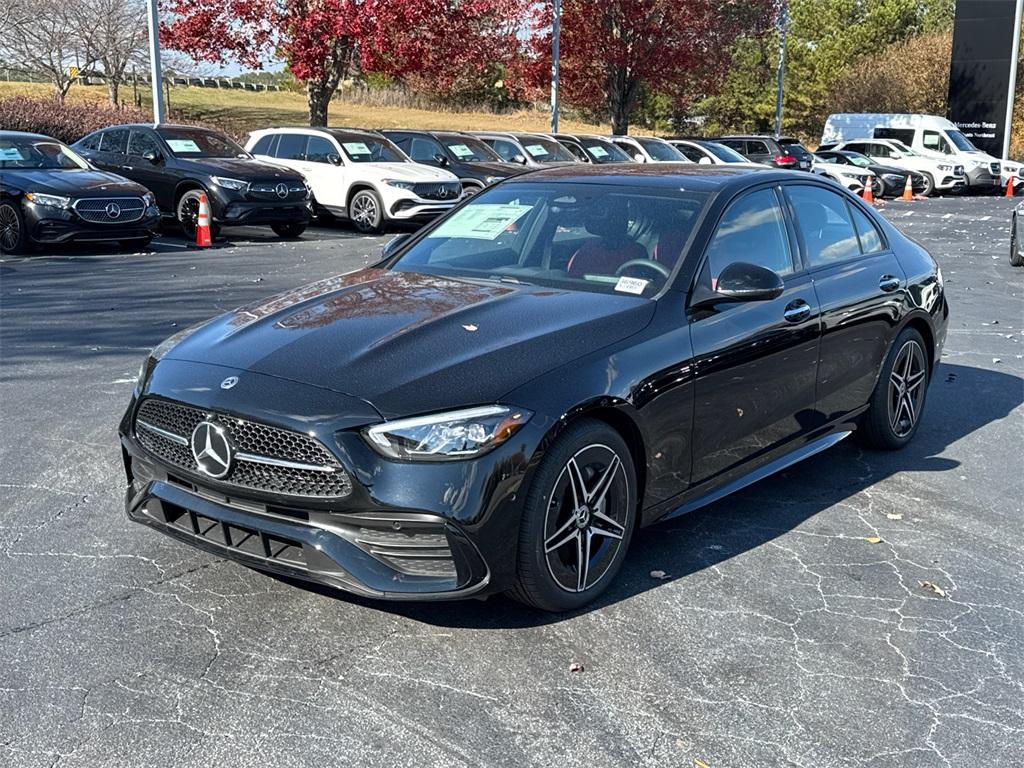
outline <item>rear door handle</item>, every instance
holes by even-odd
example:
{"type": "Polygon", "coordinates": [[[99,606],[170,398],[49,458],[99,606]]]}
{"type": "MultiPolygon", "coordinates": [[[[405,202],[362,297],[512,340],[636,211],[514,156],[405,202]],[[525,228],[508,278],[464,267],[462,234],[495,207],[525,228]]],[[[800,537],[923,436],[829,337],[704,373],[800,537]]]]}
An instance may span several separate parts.
{"type": "Polygon", "coordinates": [[[883,275],[879,281],[879,288],[885,292],[892,292],[898,289],[901,285],[901,281],[898,277],[891,275],[883,275]]]}
{"type": "Polygon", "coordinates": [[[797,299],[787,305],[784,311],[784,319],[789,322],[796,323],[806,320],[811,314],[811,307],[808,303],[801,299],[797,299]]]}

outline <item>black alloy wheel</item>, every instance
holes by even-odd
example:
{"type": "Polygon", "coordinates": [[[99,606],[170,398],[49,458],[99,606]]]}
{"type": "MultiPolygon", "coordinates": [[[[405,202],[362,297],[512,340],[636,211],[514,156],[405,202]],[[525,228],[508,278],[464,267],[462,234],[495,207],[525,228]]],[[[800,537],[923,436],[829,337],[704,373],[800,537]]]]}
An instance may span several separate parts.
{"type": "Polygon", "coordinates": [[[862,424],[862,436],[869,445],[877,448],[891,450],[902,448],[912,439],[918,429],[925,403],[930,373],[928,359],[924,342],[920,334],[912,328],[907,328],[897,338],[888,355],[862,424]]]}
{"type": "Polygon", "coordinates": [[[628,449],[619,434],[603,423],[587,419],[573,424],[552,445],[538,469],[527,496],[519,544],[518,583],[511,596],[532,606],[550,611],[573,610],[592,600],[608,586],[621,566],[635,525],[636,497],[635,471],[628,449]]]}
{"type": "Polygon", "coordinates": [[[27,238],[23,221],[20,211],[14,203],[6,202],[0,204],[0,254],[17,254],[25,251],[27,238]]]}

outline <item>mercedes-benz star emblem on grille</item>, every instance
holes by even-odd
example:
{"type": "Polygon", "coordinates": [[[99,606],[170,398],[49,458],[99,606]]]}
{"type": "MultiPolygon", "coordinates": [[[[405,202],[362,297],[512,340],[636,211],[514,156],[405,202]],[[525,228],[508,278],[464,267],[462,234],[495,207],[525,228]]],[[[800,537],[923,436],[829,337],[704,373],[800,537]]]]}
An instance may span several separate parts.
{"type": "Polygon", "coordinates": [[[232,448],[227,435],[223,427],[208,421],[202,421],[195,427],[190,440],[191,449],[200,471],[214,478],[224,478],[231,469],[233,454],[232,448]]]}
{"type": "Polygon", "coordinates": [[[105,210],[106,215],[111,219],[119,218],[121,213],[121,209],[119,205],[115,203],[111,202],[106,205],[105,210]]]}
{"type": "Polygon", "coordinates": [[[230,376],[222,381],[220,385],[220,389],[228,390],[234,387],[238,383],[239,379],[237,376],[230,376]]]}
{"type": "Polygon", "coordinates": [[[288,196],[288,189],[287,185],[283,183],[279,183],[276,187],[275,190],[278,197],[283,199],[288,196]]]}

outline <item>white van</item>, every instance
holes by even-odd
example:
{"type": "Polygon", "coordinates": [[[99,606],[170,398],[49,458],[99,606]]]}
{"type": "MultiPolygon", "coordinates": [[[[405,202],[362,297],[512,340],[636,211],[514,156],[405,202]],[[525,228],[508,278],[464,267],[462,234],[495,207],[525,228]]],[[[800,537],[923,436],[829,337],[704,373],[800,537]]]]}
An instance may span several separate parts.
{"type": "Polygon", "coordinates": [[[1011,176],[1020,178],[1021,164],[1000,160],[977,149],[951,121],[937,116],[918,114],[840,113],[830,115],[823,131],[822,144],[833,144],[866,138],[898,140],[918,152],[936,157],[944,157],[964,166],[969,187],[973,190],[988,189],[1005,185],[1011,176]]]}

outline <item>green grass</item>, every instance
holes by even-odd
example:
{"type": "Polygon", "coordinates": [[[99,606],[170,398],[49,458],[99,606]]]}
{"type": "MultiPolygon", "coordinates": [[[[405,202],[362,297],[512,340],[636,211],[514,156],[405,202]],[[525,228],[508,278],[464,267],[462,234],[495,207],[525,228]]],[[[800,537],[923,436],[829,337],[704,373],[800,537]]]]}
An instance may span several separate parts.
{"type": "MultiPolygon", "coordinates": [[[[174,120],[211,124],[239,137],[261,127],[309,124],[305,94],[282,91],[259,92],[178,86],[170,88],[169,111],[174,120]]],[[[385,106],[372,106],[335,100],[330,104],[329,119],[330,125],[372,128],[395,128],[399,127],[460,130],[547,131],[549,126],[549,115],[532,109],[502,115],[477,111],[447,111],[385,106]]],[[[0,99],[14,95],[45,97],[52,93],[52,87],[41,83],[0,82],[0,99]]],[[[104,86],[72,86],[67,98],[74,100],[107,100],[107,92],[104,86]]],[[[607,133],[609,127],[562,119],[560,127],[566,131],[607,133]]],[[[130,85],[122,87],[120,95],[123,102],[132,103],[133,93],[130,85]]],[[[139,88],[143,106],[148,109],[150,102],[149,88],[139,88]]]]}

